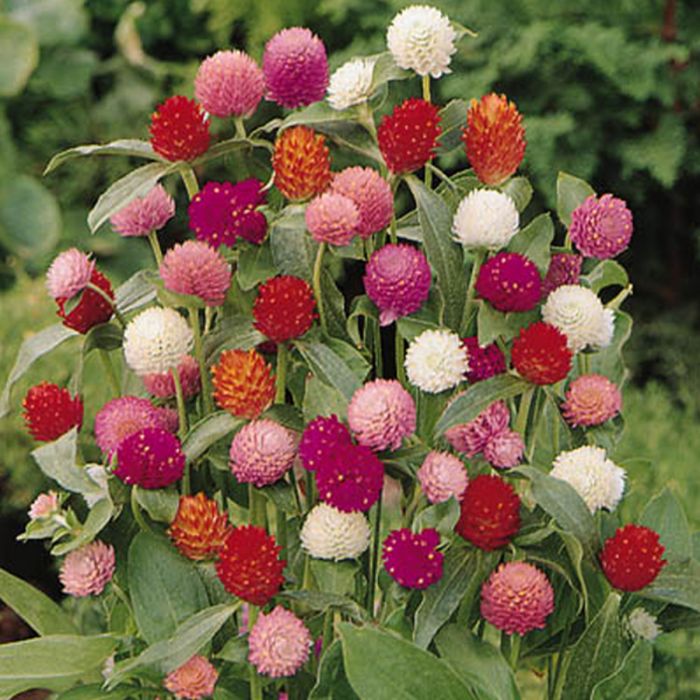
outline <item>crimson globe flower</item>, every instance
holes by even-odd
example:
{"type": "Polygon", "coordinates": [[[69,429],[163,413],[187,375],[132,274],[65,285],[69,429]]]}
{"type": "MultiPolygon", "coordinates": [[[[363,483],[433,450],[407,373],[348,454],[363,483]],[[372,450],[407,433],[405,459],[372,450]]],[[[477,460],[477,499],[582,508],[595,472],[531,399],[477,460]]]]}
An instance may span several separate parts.
{"type": "Polygon", "coordinates": [[[24,417],[28,431],[35,441],[52,441],[58,439],[76,425],[79,431],[82,426],[84,406],[81,396],[72,397],[67,389],[61,388],[57,385],[44,381],[29,390],[23,402],[24,417]]]}
{"type": "Polygon", "coordinates": [[[253,307],[254,327],[274,342],[282,343],[305,334],[311,327],[316,316],[315,305],[312,288],[305,280],[287,275],[270,279],[261,285],[253,307]]]}
{"type": "Polygon", "coordinates": [[[542,385],[554,384],[567,376],[571,368],[572,351],[568,348],[567,336],[554,326],[544,322],[537,322],[522,330],[520,334],[513,342],[511,358],[513,366],[523,378],[535,384],[542,385]]]}
{"type": "Polygon", "coordinates": [[[646,587],[654,581],[667,561],[661,558],[666,548],[659,543],[659,534],[649,528],[630,524],[618,529],[613,537],[606,540],[600,556],[600,562],[604,573],[611,585],[621,591],[634,592],[646,587]]]}
{"type": "Polygon", "coordinates": [[[473,384],[506,372],[506,366],[505,359],[502,352],[495,343],[483,346],[479,344],[477,335],[462,339],[462,344],[467,349],[469,364],[469,368],[466,376],[468,383],[473,384]]]}
{"type": "Polygon", "coordinates": [[[151,145],[156,153],[171,162],[180,161],[192,161],[208,150],[210,141],[209,126],[203,110],[195,101],[182,96],[172,96],[159,106],[151,116],[151,124],[149,128],[151,136],[151,145]]]}
{"type": "Polygon", "coordinates": [[[82,334],[86,334],[95,326],[108,322],[113,313],[113,305],[105,297],[114,300],[114,295],[111,282],[95,268],[92,273],[89,283],[101,290],[103,294],[89,288],[83,291],[77,304],[70,309],[67,302],[71,301],[66,297],[56,298],[58,307],[57,315],[63,319],[63,325],[82,334]]]}

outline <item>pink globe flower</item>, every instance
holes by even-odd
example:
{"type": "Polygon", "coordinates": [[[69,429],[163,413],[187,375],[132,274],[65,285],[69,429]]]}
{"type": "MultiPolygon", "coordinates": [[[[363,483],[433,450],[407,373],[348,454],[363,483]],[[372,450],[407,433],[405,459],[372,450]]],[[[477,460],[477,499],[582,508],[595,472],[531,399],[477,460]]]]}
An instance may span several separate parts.
{"type": "Polygon", "coordinates": [[[339,246],[343,246],[349,244],[356,233],[359,222],[359,210],[353,201],[346,196],[331,192],[327,192],[316,198],[309,203],[306,210],[306,225],[313,238],[320,243],[324,242],[339,246]]]}
{"type": "Polygon", "coordinates": [[[537,266],[530,260],[524,256],[517,253],[507,253],[501,252],[489,260],[480,268],[475,288],[480,297],[487,300],[494,308],[504,312],[521,312],[533,310],[542,297],[542,280],[537,266]]]}
{"type": "Polygon", "coordinates": [[[49,295],[55,299],[71,299],[83,291],[91,280],[95,265],[86,254],[74,248],[61,253],[56,257],[47,271],[46,284],[49,295]]]}
{"type": "Polygon", "coordinates": [[[512,468],[520,464],[525,447],[524,443],[520,435],[516,432],[506,429],[493,436],[488,440],[483,449],[483,457],[494,467],[501,469],[507,469],[512,468]]]}
{"type": "Polygon", "coordinates": [[[378,307],[380,311],[379,321],[382,326],[388,325],[397,319],[417,312],[428,298],[431,281],[431,271],[427,259],[421,250],[407,244],[388,244],[374,253],[367,264],[363,280],[366,292],[370,298],[378,307]]]}
{"type": "Polygon", "coordinates": [[[137,197],[109,219],[114,230],[124,237],[146,236],[153,231],[161,229],[175,214],[175,203],[173,199],[161,185],[156,185],[145,197],[137,197]]]}
{"type": "Polygon", "coordinates": [[[266,98],[288,109],[309,105],[323,99],[329,82],[329,70],[325,47],[322,41],[307,28],[294,27],[281,30],[270,39],[266,46],[262,66],[266,83],[266,98]]]}
{"type": "Polygon", "coordinates": [[[483,347],[479,345],[477,336],[462,338],[462,344],[466,348],[468,353],[469,367],[466,377],[468,382],[472,384],[506,372],[506,366],[505,359],[502,352],[495,343],[490,344],[483,347]]]}
{"type": "Polygon", "coordinates": [[[179,294],[195,296],[202,300],[207,306],[220,306],[224,303],[231,284],[231,268],[218,251],[202,241],[187,241],[176,245],[167,252],[160,267],[159,272],[166,289],[179,294]]]}
{"type": "Polygon", "coordinates": [[[552,255],[545,279],[543,285],[543,297],[547,297],[553,291],[561,286],[570,285],[578,285],[580,280],[580,274],[583,261],[583,256],[573,253],[556,253],[552,255]]]}
{"type": "Polygon", "coordinates": [[[28,517],[32,520],[48,518],[59,510],[59,503],[58,494],[52,490],[47,493],[40,494],[32,503],[28,512],[28,517]]]}
{"type": "Polygon", "coordinates": [[[431,528],[425,529],[415,534],[406,528],[392,531],[383,543],[382,557],[385,568],[391,577],[402,586],[409,588],[424,589],[440,580],[443,572],[443,554],[436,552],[440,539],[438,532],[431,528]]]}
{"type": "Polygon", "coordinates": [[[278,605],[268,614],[260,613],[249,635],[249,650],[248,659],[256,668],[259,673],[275,678],[294,676],[308,659],[312,638],[309,631],[300,619],[290,611],[278,605]]]}
{"type": "Polygon", "coordinates": [[[59,577],[65,593],[78,597],[101,594],[107,584],[112,578],[115,568],[115,557],[113,547],[97,540],[69,553],[63,561],[59,577]]]}
{"type": "MultiPolygon", "coordinates": [[[[179,377],[183,392],[183,396],[186,400],[199,393],[201,386],[200,369],[197,361],[194,357],[187,355],[177,367],[179,377]]],[[[141,377],[146,390],[156,398],[169,398],[174,397],[176,392],[174,379],[170,372],[148,374],[141,377]]]]}
{"type": "Polygon", "coordinates": [[[572,221],[569,231],[570,238],[584,256],[604,259],[613,258],[628,247],[633,231],[632,215],[624,200],[615,197],[611,194],[605,194],[598,199],[593,195],[589,196],[583,203],[572,212],[572,221]]]}
{"type": "Polygon", "coordinates": [[[183,698],[189,700],[199,700],[213,695],[218,677],[218,673],[214,667],[204,656],[194,655],[181,666],[168,674],[164,680],[163,684],[165,688],[174,694],[176,698],[183,698]]]}
{"type": "Polygon", "coordinates": [[[153,428],[144,428],[123,440],[119,445],[117,451],[118,466],[113,473],[126,484],[135,484],[146,489],[154,489],[163,488],[179,480],[183,475],[185,467],[185,458],[180,441],[165,429],[153,428]]]}
{"type": "Polygon", "coordinates": [[[166,406],[156,408],[159,413],[160,413],[164,429],[173,434],[177,433],[179,429],[179,415],[177,409],[166,406]]]}
{"type": "Polygon", "coordinates": [[[428,501],[433,504],[447,501],[451,497],[460,500],[468,484],[467,472],[463,463],[459,458],[447,452],[431,451],[426,457],[416,476],[428,501]]]}
{"type": "Polygon", "coordinates": [[[195,96],[207,112],[221,118],[236,116],[250,117],[256,109],[264,93],[264,75],[256,61],[243,52],[236,50],[231,51],[220,51],[204,60],[199,67],[195,81],[195,96]]]}
{"type": "Polygon", "coordinates": [[[498,629],[509,634],[517,633],[522,636],[533,629],[544,629],[547,618],[554,610],[554,591],[545,574],[534,566],[525,562],[520,561],[502,564],[489,578],[482,588],[481,597],[481,613],[484,618],[498,629]]]}
{"type": "Polygon", "coordinates": [[[402,439],[414,433],[416,428],[416,407],[412,397],[397,380],[377,379],[366,384],[354,393],[348,408],[348,422],[351,432],[359,443],[377,451],[381,451],[390,448],[396,451],[401,445],[402,439]]]}
{"type": "Polygon", "coordinates": [[[566,400],[562,405],[562,412],[565,419],[571,426],[595,426],[613,418],[619,413],[622,407],[622,394],[613,382],[601,375],[592,374],[580,376],[572,382],[566,394],[566,400]]]}
{"type": "Polygon", "coordinates": [[[455,450],[463,453],[471,459],[484,450],[485,446],[492,437],[508,429],[510,421],[510,413],[504,401],[497,401],[491,405],[476,418],[467,423],[452,427],[445,432],[445,436],[455,450]]]}
{"type": "Polygon", "coordinates": [[[304,468],[310,471],[315,471],[319,464],[325,463],[328,459],[328,455],[333,454],[335,450],[341,450],[345,446],[353,446],[350,430],[338,420],[337,416],[332,415],[328,417],[319,416],[309,423],[303,433],[298,449],[299,458],[304,468]]]}

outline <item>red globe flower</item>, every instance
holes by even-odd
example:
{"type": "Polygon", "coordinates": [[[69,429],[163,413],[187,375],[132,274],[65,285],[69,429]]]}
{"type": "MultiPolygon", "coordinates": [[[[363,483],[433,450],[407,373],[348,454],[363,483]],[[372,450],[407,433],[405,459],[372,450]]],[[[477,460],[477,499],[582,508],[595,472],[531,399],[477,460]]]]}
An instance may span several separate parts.
{"type": "Polygon", "coordinates": [[[210,141],[209,126],[202,108],[195,101],[182,96],[172,96],[159,106],[151,116],[151,124],[149,128],[151,135],[150,141],[154,151],[169,161],[189,161],[193,160],[208,150],[210,141]]]}
{"type": "Polygon", "coordinates": [[[513,342],[511,359],[513,366],[523,378],[535,384],[544,385],[554,384],[567,376],[571,368],[572,351],[568,348],[566,335],[553,326],[544,322],[537,322],[522,330],[520,334],[513,342]]]}
{"type": "Polygon", "coordinates": [[[613,587],[626,592],[634,592],[646,587],[654,581],[667,561],[661,558],[666,548],[659,543],[659,535],[649,528],[630,524],[617,530],[614,536],[606,541],[599,557],[605,576],[613,587]]]}
{"type": "Polygon", "coordinates": [[[23,402],[24,416],[28,430],[34,440],[39,441],[52,441],[57,439],[75,426],[81,429],[83,418],[83,400],[78,396],[72,398],[68,390],[61,388],[57,385],[44,381],[29,390],[23,402]]]}
{"type": "MultiPolygon", "coordinates": [[[[88,288],[83,291],[77,304],[72,308],[66,309],[69,302],[68,298],[61,298],[55,299],[59,308],[57,312],[59,317],[63,319],[63,325],[85,335],[92,327],[106,322],[112,317],[113,307],[100,293],[88,288]]],[[[90,283],[104,292],[109,298],[114,299],[114,295],[111,284],[107,278],[95,269],[90,279],[90,283]]]]}
{"type": "Polygon", "coordinates": [[[273,341],[280,343],[304,335],[310,328],[316,315],[315,310],[315,303],[311,286],[304,280],[291,276],[280,276],[269,280],[261,285],[253,307],[254,327],[273,341]]]}

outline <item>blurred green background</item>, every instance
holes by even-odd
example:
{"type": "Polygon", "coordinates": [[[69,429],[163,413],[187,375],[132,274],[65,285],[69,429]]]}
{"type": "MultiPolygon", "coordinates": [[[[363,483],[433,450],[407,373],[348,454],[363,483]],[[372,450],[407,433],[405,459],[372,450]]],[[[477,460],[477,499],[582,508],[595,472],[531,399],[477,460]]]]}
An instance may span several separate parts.
{"type": "MultiPolygon", "coordinates": [[[[530,211],[554,207],[556,175],[560,169],[590,181],[599,193],[610,192],[627,200],[634,214],[635,232],[631,249],[620,256],[635,285],[628,305],[636,324],[625,354],[633,375],[625,390],[626,433],[613,458],[629,470],[631,490],[623,505],[625,519],[633,519],[651,494],[668,485],[685,505],[693,530],[700,530],[700,274],[700,220],[696,196],[700,189],[700,8],[694,0],[434,0],[451,19],[478,32],[478,38],[463,40],[452,64],[453,73],[434,85],[434,100],[467,99],[492,91],[507,93],[524,115],[529,145],[522,169],[538,192],[530,211]]],[[[385,31],[394,14],[410,3],[391,0],[191,0],[0,0],[0,291],[3,312],[0,327],[0,383],[4,385],[21,339],[55,321],[53,305],[44,293],[43,272],[55,253],[71,245],[94,251],[114,283],[126,277],[149,251],[139,241],[125,241],[104,230],[91,238],[85,219],[101,190],[130,167],[126,159],[104,158],[74,161],[44,180],[40,174],[53,153],[79,144],[104,142],[118,138],[146,138],[150,112],[170,93],[193,95],[192,81],[200,60],[221,48],[242,48],[260,61],[266,39],[283,26],[309,26],[324,39],[334,69],[350,56],[385,51],[385,31]]],[[[28,456],[31,446],[18,412],[0,422],[0,516],[3,524],[20,521],[33,497],[45,486],[28,456]]],[[[700,698],[700,645],[693,633],[673,633],[657,641],[656,698],[700,698]]],[[[42,379],[64,383],[70,378],[69,347],[38,363],[14,393],[17,407],[28,387],[42,379]]],[[[276,112],[267,104],[253,119],[260,124],[276,112]]],[[[169,235],[185,235],[186,225],[180,214],[169,235]]],[[[399,89],[419,91],[418,81],[409,81],[399,89]]]]}

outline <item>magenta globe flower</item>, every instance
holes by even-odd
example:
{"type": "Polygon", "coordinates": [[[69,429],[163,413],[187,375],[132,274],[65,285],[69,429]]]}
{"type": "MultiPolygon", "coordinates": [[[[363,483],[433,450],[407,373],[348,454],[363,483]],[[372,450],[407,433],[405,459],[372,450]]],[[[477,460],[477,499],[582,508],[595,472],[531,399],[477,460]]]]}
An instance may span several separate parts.
{"type": "Polygon", "coordinates": [[[309,422],[302,435],[298,450],[299,458],[304,468],[310,471],[315,471],[318,466],[328,460],[328,455],[344,447],[353,445],[350,430],[334,415],[327,417],[320,416],[309,422]]]}
{"type": "Polygon", "coordinates": [[[146,489],[154,489],[163,488],[177,481],[184,475],[185,459],[180,440],[166,430],[157,428],[145,428],[122,440],[117,450],[117,468],[112,473],[125,483],[131,485],[135,484],[146,489]]]}
{"type": "Polygon", "coordinates": [[[385,568],[391,577],[402,586],[409,588],[424,589],[440,580],[443,572],[443,554],[436,552],[440,539],[438,532],[431,528],[425,529],[418,533],[413,533],[405,528],[398,530],[392,531],[383,543],[382,556],[385,568]]]}
{"type": "Polygon", "coordinates": [[[526,257],[517,253],[507,253],[501,252],[489,260],[480,268],[475,288],[480,297],[487,300],[494,308],[504,312],[523,312],[533,310],[542,297],[542,278],[536,265],[526,257]]]}

